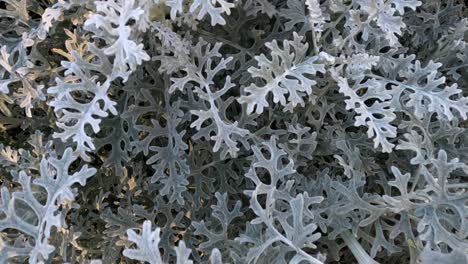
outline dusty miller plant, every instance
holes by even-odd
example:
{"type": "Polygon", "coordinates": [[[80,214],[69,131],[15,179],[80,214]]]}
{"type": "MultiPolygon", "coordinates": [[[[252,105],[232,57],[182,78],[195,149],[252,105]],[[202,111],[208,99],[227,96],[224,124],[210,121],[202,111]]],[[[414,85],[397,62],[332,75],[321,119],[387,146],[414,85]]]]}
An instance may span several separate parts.
{"type": "Polygon", "coordinates": [[[468,263],[468,10],[463,0],[36,0],[0,0],[0,263],[175,263],[179,264],[202,263],[360,263],[468,263]]]}

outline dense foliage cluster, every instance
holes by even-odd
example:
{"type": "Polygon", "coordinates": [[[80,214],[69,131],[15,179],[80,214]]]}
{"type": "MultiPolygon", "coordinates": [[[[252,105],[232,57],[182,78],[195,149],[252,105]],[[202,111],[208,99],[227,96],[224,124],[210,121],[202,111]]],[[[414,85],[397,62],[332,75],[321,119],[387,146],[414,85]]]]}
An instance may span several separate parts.
{"type": "Polygon", "coordinates": [[[0,263],[214,263],[314,263],[424,263],[468,263],[468,12],[464,0],[48,0],[0,0],[0,263]]]}

